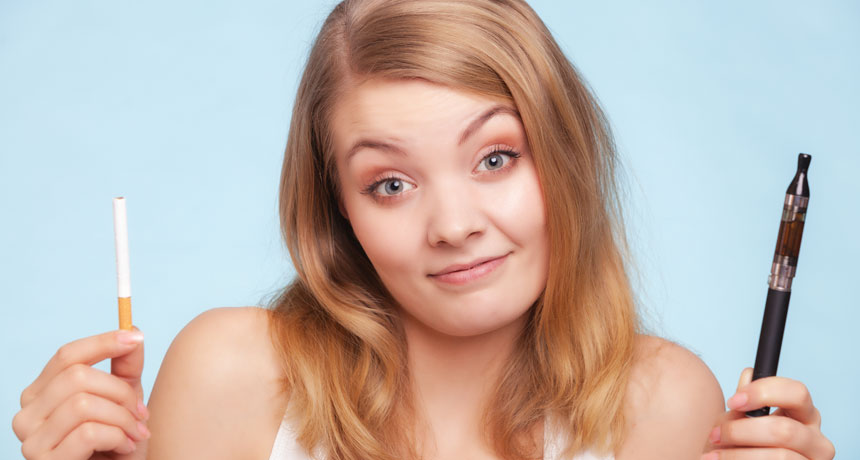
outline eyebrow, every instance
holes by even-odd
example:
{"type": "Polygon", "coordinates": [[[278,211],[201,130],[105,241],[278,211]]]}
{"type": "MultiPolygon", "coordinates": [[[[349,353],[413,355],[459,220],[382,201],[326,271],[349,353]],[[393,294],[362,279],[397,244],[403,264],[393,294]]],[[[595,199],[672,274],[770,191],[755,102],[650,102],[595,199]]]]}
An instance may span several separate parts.
{"type": "MultiPolygon", "coordinates": [[[[461,134],[458,142],[458,146],[462,145],[490,119],[496,115],[501,114],[510,114],[520,119],[520,115],[518,111],[510,106],[500,104],[492,107],[482,113],[471,121],[461,134]]],[[[398,146],[393,144],[378,140],[363,138],[357,141],[347,152],[346,157],[346,162],[362,148],[367,148],[380,150],[401,155],[406,155],[406,152],[398,146]]]]}

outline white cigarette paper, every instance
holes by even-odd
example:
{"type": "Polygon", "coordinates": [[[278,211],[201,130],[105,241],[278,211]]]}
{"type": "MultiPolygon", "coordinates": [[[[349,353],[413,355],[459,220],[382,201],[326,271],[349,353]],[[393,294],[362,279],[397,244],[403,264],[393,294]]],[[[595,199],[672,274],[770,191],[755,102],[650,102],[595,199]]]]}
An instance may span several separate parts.
{"type": "Polygon", "coordinates": [[[113,198],[114,223],[116,256],[116,262],[118,297],[123,298],[130,298],[130,277],[127,220],[126,203],[123,197],[113,198]]]}

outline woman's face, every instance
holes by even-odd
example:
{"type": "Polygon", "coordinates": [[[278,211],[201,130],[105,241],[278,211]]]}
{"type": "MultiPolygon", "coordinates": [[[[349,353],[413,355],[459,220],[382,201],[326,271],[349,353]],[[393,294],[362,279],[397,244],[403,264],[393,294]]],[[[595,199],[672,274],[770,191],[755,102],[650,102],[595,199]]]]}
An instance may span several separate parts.
{"type": "Polygon", "coordinates": [[[333,116],[336,163],[341,187],[342,213],[350,221],[353,231],[383,282],[405,313],[431,329],[451,336],[472,336],[497,330],[520,319],[545,288],[549,258],[544,206],[539,182],[522,124],[512,105],[418,80],[370,80],[349,91],[338,103],[333,116]]]}

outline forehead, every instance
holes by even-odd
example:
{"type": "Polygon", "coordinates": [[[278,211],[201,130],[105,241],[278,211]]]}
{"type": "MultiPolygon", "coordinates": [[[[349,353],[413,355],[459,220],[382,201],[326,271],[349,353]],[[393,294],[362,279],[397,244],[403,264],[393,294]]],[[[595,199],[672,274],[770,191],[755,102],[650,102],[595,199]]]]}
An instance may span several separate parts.
{"type": "Polygon", "coordinates": [[[335,105],[332,116],[332,128],[336,151],[340,155],[359,138],[371,137],[403,144],[409,143],[411,137],[452,137],[452,129],[459,131],[465,122],[488,108],[507,100],[488,97],[420,80],[392,80],[370,79],[344,92],[335,105]]]}

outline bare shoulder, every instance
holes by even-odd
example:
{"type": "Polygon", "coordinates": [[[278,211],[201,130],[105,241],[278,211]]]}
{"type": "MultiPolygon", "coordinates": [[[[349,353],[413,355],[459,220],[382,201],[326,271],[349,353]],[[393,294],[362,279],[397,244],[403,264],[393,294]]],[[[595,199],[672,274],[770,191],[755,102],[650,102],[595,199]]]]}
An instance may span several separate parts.
{"type": "Polygon", "coordinates": [[[208,310],[195,318],[177,335],[166,354],[156,379],[148,405],[151,415],[148,425],[152,434],[147,451],[147,458],[170,459],[204,458],[219,459],[268,458],[286,403],[282,385],[282,368],[268,332],[268,311],[254,307],[235,307],[208,310]]]}
{"type": "Polygon", "coordinates": [[[665,460],[698,458],[703,451],[710,431],[725,410],[723,394],[718,381],[705,363],[691,351],[673,342],[655,336],[639,335],[635,346],[634,361],[628,385],[625,410],[628,426],[628,435],[618,456],[618,460],[639,459],[658,459],[665,460]]]}

